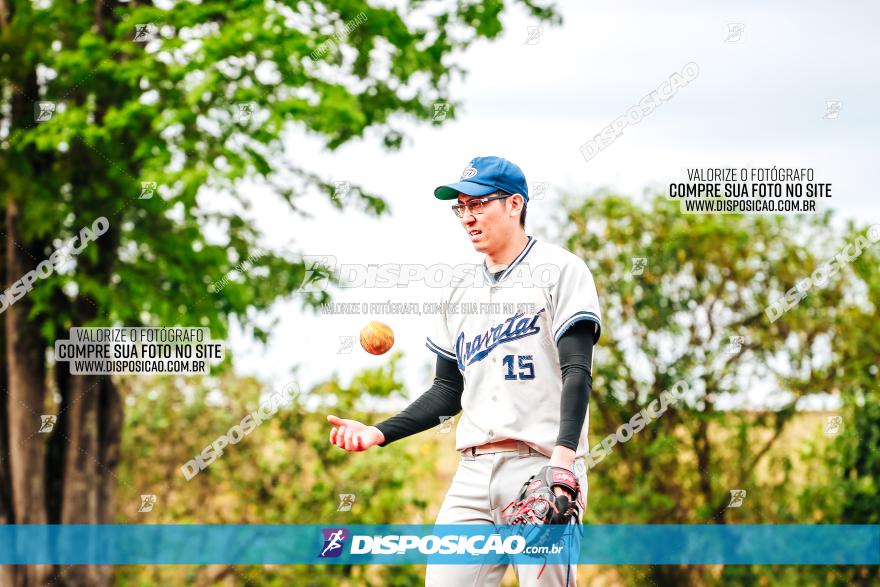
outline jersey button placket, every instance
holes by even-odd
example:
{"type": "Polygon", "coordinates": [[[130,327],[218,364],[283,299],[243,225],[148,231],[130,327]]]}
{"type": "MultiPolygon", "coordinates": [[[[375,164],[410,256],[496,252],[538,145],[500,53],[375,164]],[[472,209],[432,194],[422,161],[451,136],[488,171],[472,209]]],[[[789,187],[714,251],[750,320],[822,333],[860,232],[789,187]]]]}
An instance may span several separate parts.
{"type": "MultiPolygon", "coordinates": [[[[487,315],[485,321],[488,327],[492,328],[494,325],[493,319],[494,321],[495,316],[491,309],[492,308],[491,304],[493,304],[496,285],[492,284],[489,288],[488,295],[488,302],[490,310],[487,315]]],[[[497,357],[493,352],[491,360],[493,364],[497,364],[497,357]]]]}
{"type": "MultiPolygon", "coordinates": [[[[497,282],[489,286],[488,296],[489,306],[490,310],[496,294],[497,282]]],[[[497,356],[494,352],[492,355],[492,361],[493,365],[497,365],[498,360],[497,356]]],[[[494,437],[494,430],[488,430],[488,437],[491,442],[494,437]]],[[[497,395],[493,394],[491,397],[492,403],[497,402],[497,395]]],[[[489,314],[493,319],[497,317],[491,309],[489,314]]],[[[492,323],[492,320],[488,321],[492,323]]]]}

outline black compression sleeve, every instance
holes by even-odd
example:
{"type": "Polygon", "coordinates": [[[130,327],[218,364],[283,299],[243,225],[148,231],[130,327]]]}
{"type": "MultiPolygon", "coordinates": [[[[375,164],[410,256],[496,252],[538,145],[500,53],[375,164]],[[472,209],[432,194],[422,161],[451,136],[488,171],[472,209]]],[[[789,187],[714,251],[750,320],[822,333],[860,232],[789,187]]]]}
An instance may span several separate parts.
{"type": "Polygon", "coordinates": [[[461,411],[461,400],[463,389],[463,378],[455,361],[437,356],[434,382],[428,390],[400,413],[375,425],[383,434],[386,440],[378,446],[385,446],[390,443],[433,427],[440,424],[440,416],[454,416],[461,411]]]}
{"type": "Polygon", "coordinates": [[[556,444],[576,450],[586,415],[592,384],[591,366],[594,340],[594,323],[590,321],[580,321],[571,326],[563,335],[557,343],[563,382],[560,416],[560,426],[556,444]]]}

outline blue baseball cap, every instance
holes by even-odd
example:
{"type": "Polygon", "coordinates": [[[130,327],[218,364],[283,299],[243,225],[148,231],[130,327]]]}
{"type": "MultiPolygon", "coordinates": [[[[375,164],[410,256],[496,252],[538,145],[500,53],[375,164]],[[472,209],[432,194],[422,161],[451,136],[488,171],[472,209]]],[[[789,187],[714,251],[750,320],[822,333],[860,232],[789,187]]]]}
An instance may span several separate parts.
{"type": "Polygon", "coordinates": [[[503,158],[494,156],[472,158],[463,171],[459,181],[437,187],[434,192],[435,197],[442,200],[449,200],[456,199],[460,193],[470,196],[485,196],[500,190],[512,194],[519,193],[528,201],[528,186],[522,170],[515,164],[503,158]]]}

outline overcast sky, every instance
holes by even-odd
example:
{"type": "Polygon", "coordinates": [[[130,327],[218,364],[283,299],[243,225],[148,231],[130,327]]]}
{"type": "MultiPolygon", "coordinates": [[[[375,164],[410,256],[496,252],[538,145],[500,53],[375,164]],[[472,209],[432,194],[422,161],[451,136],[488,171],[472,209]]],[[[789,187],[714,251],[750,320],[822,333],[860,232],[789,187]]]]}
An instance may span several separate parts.
{"type": "MultiPolygon", "coordinates": [[[[331,154],[322,150],[320,141],[296,134],[290,140],[299,165],[338,180],[360,184],[388,200],[393,213],[377,221],[351,210],[341,215],[318,197],[306,197],[302,204],[315,214],[316,221],[297,218],[272,194],[253,191],[253,220],[266,236],[266,244],[297,258],[299,254],[334,255],[339,263],[440,263],[481,262],[446,203],[433,198],[434,187],[457,180],[465,164],[474,156],[499,155],[518,163],[530,182],[549,182],[548,196],[529,205],[528,232],[541,238],[559,209],[558,198],[564,192],[584,194],[603,186],[637,198],[648,187],[662,189],[672,181],[684,180],[687,167],[812,167],[818,180],[833,183],[832,198],[818,203],[820,210],[833,208],[841,218],[856,218],[865,223],[880,221],[880,204],[875,187],[880,131],[875,114],[880,95],[876,25],[880,12],[874,4],[847,4],[846,10],[825,2],[796,2],[772,5],[755,1],[715,7],[707,3],[561,2],[562,27],[543,26],[536,43],[526,44],[532,21],[520,11],[506,13],[504,36],[493,42],[480,42],[456,60],[471,72],[452,86],[454,99],[461,102],[455,120],[440,126],[404,124],[408,139],[400,153],[385,153],[375,132],[331,154]],[[699,66],[699,76],[589,162],[578,148],[691,61],[699,66]],[[825,118],[828,100],[842,102],[838,118],[825,118]],[[731,36],[729,23],[742,23],[741,37],[731,36]]],[[[338,372],[345,383],[356,370],[387,363],[387,356],[370,356],[356,344],[351,354],[338,354],[341,336],[354,336],[372,318],[388,323],[396,335],[395,349],[405,352],[403,367],[409,395],[414,398],[430,385],[434,356],[423,344],[431,316],[318,316],[300,311],[298,301],[278,302],[275,313],[281,320],[266,348],[235,332],[229,342],[240,372],[258,376],[276,387],[291,379],[292,366],[301,365],[299,380],[305,387],[338,372]]],[[[413,287],[397,289],[359,289],[337,292],[336,302],[391,301],[420,303],[438,298],[439,290],[413,287]]]]}

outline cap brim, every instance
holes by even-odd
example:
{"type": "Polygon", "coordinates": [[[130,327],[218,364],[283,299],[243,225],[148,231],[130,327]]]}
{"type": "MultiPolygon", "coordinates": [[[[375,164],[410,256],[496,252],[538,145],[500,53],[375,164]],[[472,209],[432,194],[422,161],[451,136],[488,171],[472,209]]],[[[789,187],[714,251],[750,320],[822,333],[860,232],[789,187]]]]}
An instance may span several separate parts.
{"type": "Polygon", "coordinates": [[[449,184],[436,188],[434,194],[436,198],[443,200],[448,200],[457,199],[459,192],[469,196],[486,196],[499,190],[495,187],[466,181],[462,181],[455,183],[449,184]]]}

